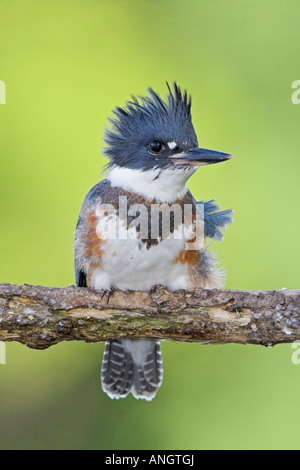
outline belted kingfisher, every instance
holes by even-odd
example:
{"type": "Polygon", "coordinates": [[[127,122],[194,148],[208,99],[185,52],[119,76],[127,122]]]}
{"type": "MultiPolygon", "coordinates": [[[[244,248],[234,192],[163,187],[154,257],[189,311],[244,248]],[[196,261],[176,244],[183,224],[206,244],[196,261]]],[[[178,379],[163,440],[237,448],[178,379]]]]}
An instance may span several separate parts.
{"type": "MultiPolygon", "coordinates": [[[[217,163],[230,159],[231,155],[221,152],[199,148],[191,117],[191,97],[174,82],[172,89],[168,85],[168,95],[165,101],[150,87],[147,96],[138,99],[134,96],[125,105],[114,109],[109,128],[105,130],[105,154],[109,160],[106,177],[89,191],[83,203],[76,228],[74,241],[76,281],[77,285],[99,291],[108,300],[114,289],[150,291],[160,285],[172,290],[193,288],[216,288],[224,286],[225,279],[224,270],[219,264],[214,254],[208,251],[208,243],[198,247],[194,245],[197,220],[197,209],[201,204],[204,223],[204,239],[223,240],[222,230],[232,221],[233,210],[219,211],[215,200],[196,202],[186,185],[187,181],[200,166],[217,163]],[[156,236],[152,232],[152,207],[171,207],[175,204],[180,208],[186,205],[192,206],[192,215],[188,222],[171,214],[167,237],[163,237],[164,224],[160,215],[156,236]],[[136,212],[139,223],[133,224],[134,218],[130,207],[145,207],[136,212]],[[115,221],[119,221],[117,237],[109,229],[115,221]],[[120,198],[126,199],[126,209],[121,209],[120,198]],[[142,236],[142,224],[151,230],[142,236]],[[182,226],[189,229],[182,236],[182,226]]],[[[163,373],[160,341],[155,339],[127,340],[107,340],[103,358],[101,376],[102,388],[110,398],[124,398],[131,392],[134,397],[151,400],[162,383],[163,373]]]]}

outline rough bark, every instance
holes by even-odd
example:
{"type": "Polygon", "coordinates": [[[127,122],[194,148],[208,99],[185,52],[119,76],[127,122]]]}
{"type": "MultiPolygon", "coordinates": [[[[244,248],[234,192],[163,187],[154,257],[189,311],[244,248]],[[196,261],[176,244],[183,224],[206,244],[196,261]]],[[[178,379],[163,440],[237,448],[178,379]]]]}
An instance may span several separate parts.
{"type": "Polygon", "coordinates": [[[160,288],[150,294],[143,292],[115,292],[107,304],[105,299],[99,293],[73,286],[61,288],[24,285],[0,284],[0,341],[18,341],[32,348],[43,349],[62,341],[81,340],[88,342],[97,342],[109,339],[126,338],[136,339],[149,337],[179,341],[198,342],[213,344],[235,343],[271,346],[279,343],[300,341],[300,290],[249,291],[241,290],[205,290],[199,289],[171,292],[160,288]]]}

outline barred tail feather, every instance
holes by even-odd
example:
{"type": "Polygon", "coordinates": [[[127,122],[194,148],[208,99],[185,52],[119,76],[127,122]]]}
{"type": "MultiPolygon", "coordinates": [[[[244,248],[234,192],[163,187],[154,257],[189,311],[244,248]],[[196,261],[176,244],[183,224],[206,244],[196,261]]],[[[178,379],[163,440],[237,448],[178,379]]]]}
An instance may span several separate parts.
{"type": "Polygon", "coordinates": [[[105,347],[102,364],[101,379],[103,391],[111,398],[117,398],[117,399],[126,397],[130,392],[133,382],[133,362],[131,356],[124,348],[123,341],[116,340],[106,342],[105,347]]]}
{"type": "Polygon", "coordinates": [[[125,397],[131,392],[135,398],[140,398],[149,401],[153,399],[162,382],[163,375],[162,360],[159,340],[119,340],[106,342],[106,345],[103,359],[101,377],[103,390],[111,398],[121,398],[125,397]]]}
{"type": "Polygon", "coordinates": [[[155,397],[158,389],[162,383],[163,375],[162,358],[161,354],[160,341],[156,340],[139,340],[134,342],[130,342],[129,346],[131,350],[134,363],[134,378],[132,390],[133,396],[138,399],[141,398],[150,401],[155,397]]]}

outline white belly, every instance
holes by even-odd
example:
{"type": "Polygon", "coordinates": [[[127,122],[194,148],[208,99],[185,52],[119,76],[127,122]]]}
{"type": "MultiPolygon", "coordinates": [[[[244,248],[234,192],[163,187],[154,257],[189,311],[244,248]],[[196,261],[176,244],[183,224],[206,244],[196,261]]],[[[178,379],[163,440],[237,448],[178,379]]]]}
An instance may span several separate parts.
{"type": "Polygon", "coordinates": [[[162,285],[172,290],[189,288],[190,284],[187,266],[176,260],[185,245],[185,240],[164,240],[155,245],[147,248],[146,244],[135,238],[136,239],[128,239],[106,240],[103,245],[103,254],[101,260],[101,267],[95,271],[92,277],[92,282],[94,289],[98,290],[107,289],[114,287],[121,290],[148,290],[155,285],[162,285]]]}

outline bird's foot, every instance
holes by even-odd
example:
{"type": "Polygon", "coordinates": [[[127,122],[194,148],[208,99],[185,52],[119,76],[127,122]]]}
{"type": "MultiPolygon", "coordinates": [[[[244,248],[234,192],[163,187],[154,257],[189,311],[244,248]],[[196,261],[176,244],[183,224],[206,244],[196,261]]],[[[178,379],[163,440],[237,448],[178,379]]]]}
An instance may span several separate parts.
{"type": "Polygon", "coordinates": [[[114,289],[109,289],[105,290],[102,290],[101,293],[101,301],[104,297],[105,295],[106,300],[106,304],[110,303],[109,302],[110,297],[113,296],[114,292],[114,289]]]}
{"type": "Polygon", "coordinates": [[[159,287],[159,285],[153,285],[149,290],[148,292],[148,296],[151,296],[151,294],[156,293],[158,291],[159,287]]]}

